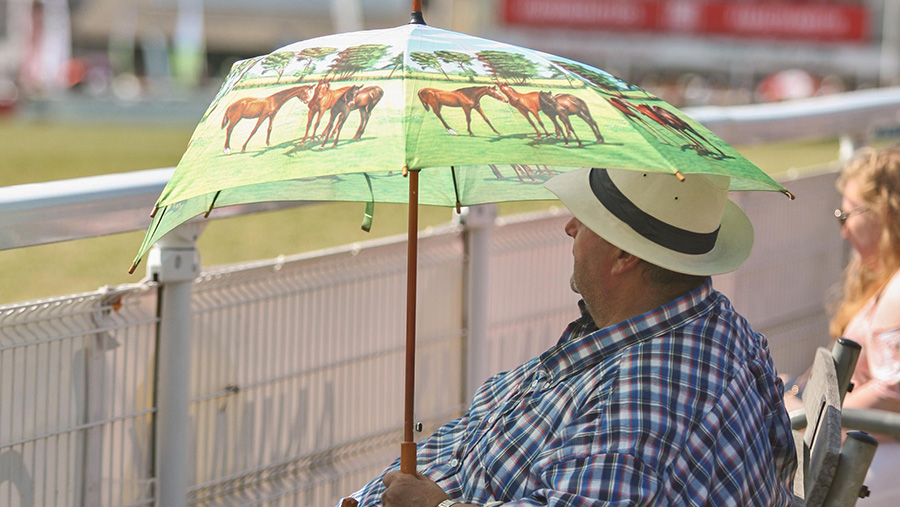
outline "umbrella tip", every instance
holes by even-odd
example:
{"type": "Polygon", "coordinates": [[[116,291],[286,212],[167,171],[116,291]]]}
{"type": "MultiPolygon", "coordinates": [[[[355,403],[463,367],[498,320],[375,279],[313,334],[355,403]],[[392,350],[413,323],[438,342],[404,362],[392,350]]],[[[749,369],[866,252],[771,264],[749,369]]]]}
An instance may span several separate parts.
{"type": "Polygon", "coordinates": [[[412,5],[412,11],[410,19],[408,24],[413,24],[426,25],[422,13],[422,4],[421,0],[413,0],[412,5]]]}
{"type": "Polygon", "coordinates": [[[783,193],[791,200],[795,200],[795,195],[789,191],[788,190],[784,190],[783,193]]]}
{"type": "Polygon", "coordinates": [[[676,170],[675,175],[678,180],[683,182],[684,180],[685,182],[685,177],[681,172],[676,170]]]}
{"type": "Polygon", "coordinates": [[[149,218],[154,218],[159,209],[158,206],[154,206],[149,216],[151,217],[149,218]]]}
{"type": "Polygon", "coordinates": [[[135,270],[140,262],[140,260],[133,262],[131,266],[128,271],[128,274],[133,274],[135,270]]]}
{"type": "Polygon", "coordinates": [[[407,177],[409,172],[409,170],[407,166],[403,166],[402,171],[402,175],[403,177],[407,177]]]}
{"type": "Polygon", "coordinates": [[[411,13],[411,16],[408,24],[426,25],[423,16],[421,12],[416,11],[411,13]]]}

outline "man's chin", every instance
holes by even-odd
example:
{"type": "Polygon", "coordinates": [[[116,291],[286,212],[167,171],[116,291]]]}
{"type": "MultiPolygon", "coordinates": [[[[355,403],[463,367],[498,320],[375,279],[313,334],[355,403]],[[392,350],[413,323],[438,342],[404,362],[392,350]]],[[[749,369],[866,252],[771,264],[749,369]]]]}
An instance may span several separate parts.
{"type": "Polygon", "coordinates": [[[573,275],[570,279],[570,287],[573,292],[577,294],[581,294],[577,286],[577,284],[573,275]]]}

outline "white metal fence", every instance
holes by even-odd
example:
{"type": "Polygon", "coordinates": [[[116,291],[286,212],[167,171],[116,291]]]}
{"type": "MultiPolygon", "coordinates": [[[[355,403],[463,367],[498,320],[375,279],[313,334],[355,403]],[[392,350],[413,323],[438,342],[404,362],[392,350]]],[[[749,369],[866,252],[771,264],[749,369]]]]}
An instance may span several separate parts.
{"type": "MultiPolygon", "coordinates": [[[[190,269],[173,278],[165,272],[167,261],[192,255],[191,239],[158,249],[158,280],[85,294],[0,307],[0,505],[171,505],[184,502],[203,505],[332,505],[361,485],[397,455],[400,440],[405,286],[405,245],[402,238],[267,261],[206,269],[196,279],[190,269]],[[172,318],[173,312],[186,315],[187,325],[172,318]]],[[[475,386],[490,373],[516,365],[551,345],[577,310],[567,282],[571,269],[571,243],[562,230],[567,216],[553,213],[495,220],[488,207],[473,210],[464,223],[441,228],[421,237],[419,263],[417,415],[426,433],[461,412],[475,386]]],[[[785,183],[799,198],[793,203],[774,193],[750,193],[733,196],[755,223],[757,241],[750,259],[738,272],[716,278],[715,283],[768,339],[780,371],[797,373],[806,366],[813,347],[827,341],[822,303],[828,288],[837,280],[845,252],[830,212],[837,204],[833,167],[785,183]]],[[[5,204],[1,190],[0,216],[38,217],[48,209],[94,198],[96,213],[105,214],[102,196],[71,196],[40,204],[5,204]]],[[[34,243],[33,232],[15,228],[2,234],[0,249],[34,243]]],[[[891,105],[881,104],[870,120],[880,122],[900,109],[900,94],[891,105]]],[[[45,242],[77,236],[57,221],[45,242]]],[[[713,111],[730,122],[752,110],[713,111]]],[[[801,122],[787,113],[785,121],[801,122]]]]}

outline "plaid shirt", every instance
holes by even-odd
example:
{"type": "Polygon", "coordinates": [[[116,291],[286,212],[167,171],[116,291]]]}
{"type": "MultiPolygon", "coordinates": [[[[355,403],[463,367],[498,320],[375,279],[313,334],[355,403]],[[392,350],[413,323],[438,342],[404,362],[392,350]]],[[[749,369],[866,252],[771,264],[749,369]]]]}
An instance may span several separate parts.
{"type": "MultiPolygon", "coordinates": [[[[582,317],[570,324],[554,347],[515,369],[493,376],[479,389],[467,414],[445,425],[418,446],[418,470],[437,482],[456,501],[478,504],[499,500],[505,505],[586,506],[653,505],[769,506],[790,504],[793,478],[797,464],[788,415],[782,403],[783,386],[776,376],[764,336],[754,332],[723,295],[713,289],[709,278],[705,284],[660,308],[598,331],[581,302],[582,317]]],[[[384,488],[380,476],[354,495],[363,507],[378,505],[384,488]]],[[[397,461],[385,471],[399,468],[397,461]]]]}

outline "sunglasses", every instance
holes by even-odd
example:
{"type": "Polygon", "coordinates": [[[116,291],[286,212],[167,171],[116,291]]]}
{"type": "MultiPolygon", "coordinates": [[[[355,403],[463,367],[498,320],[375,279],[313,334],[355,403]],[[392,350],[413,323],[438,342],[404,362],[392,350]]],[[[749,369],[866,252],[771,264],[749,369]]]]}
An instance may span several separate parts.
{"type": "Polygon", "coordinates": [[[849,217],[869,211],[869,208],[866,206],[859,206],[847,212],[837,209],[834,210],[834,215],[839,222],[839,224],[843,226],[846,221],[849,217]]]}

